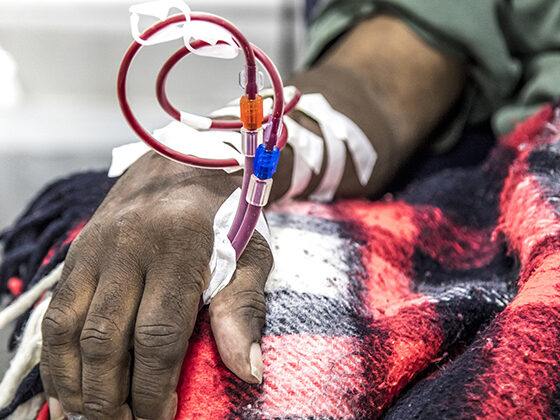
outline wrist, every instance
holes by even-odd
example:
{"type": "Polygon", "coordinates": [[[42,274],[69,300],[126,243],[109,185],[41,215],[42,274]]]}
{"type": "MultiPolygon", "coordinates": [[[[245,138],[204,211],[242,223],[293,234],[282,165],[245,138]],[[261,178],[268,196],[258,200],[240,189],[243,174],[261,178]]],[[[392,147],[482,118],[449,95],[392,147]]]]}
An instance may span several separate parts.
{"type": "MultiPolygon", "coordinates": [[[[378,155],[367,185],[362,185],[358,178],[358,172],[354,160],[350,155],[347,142],[345,142],[346,156],[336,157],[345,161],[341,182],[336,193],[336,197],[351,197],[377,194],[381,191],[394,174],[398,155],[397,143],[394,139],[394,134],[377,96],[372,94],[364,89],[362,80],[351,71],[345,68],[330,64],[323,64],[297,76],[289,83],[294,85],[304,94],[320,93],[334,110],[352,120],[361,130],[372,145],[378,155]]],[[[288,116],[305,129],[324,139],[324,135],[318,122],[314,119],[300,111],[295,111],[288,116]]],[[[330,157],[325,152],[322,166],[318,174],[314,173],[302,196],[307,196],[314,192],[323,180],[327,171],[330,157]]]]}
{"type": "Polygon", "coordinates": [[[294,157],[292,147],[287,144],[281,153],[277,171],[273,177],[273,183],[271,192],[269,202],[273,202],[283,197],[288,191],[290,187],[292,179],[292,170],[294,163],[294,157]]]}
{"type": "Polygon", "coordinates": [[[241,172],[229,174],[222,170],[204,169],[181,164],[161,156],[153,151],[149,151],[139,159],[124,173],[108,196],[106,201],[115,202],[121,206],[126,203],[142,201],[171,201],[192,202],[193,205],[211,215],[215,214],[222,203],[235,189],[241,186],[242,180],[241,172]]]}

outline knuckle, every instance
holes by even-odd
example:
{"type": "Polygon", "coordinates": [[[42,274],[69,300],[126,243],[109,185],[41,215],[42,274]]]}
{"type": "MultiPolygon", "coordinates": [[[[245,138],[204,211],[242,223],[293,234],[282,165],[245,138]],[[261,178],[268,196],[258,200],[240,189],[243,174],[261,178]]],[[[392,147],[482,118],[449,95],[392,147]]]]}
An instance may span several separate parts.
{"type": "Polygon", "coordinates": [[[116,408],[117,409],[116,405],[112,402],[96,395],[95,399],[88,399],[84,397],[83,405],[85,413],[87,416],[87,418],[93,418],[97,419],[102,418],[114,418],[110,416],[115,412],[116,408]]]}
{"type": "Polygon", "coordinates": [[[167,310],[163,309],[163,313],[173,316],[178,316],[185,317],[190,309],[184,304],[196,295],[197,299],[201,295],[206,283],[206,279],[210,274],[210,270],[208,264],[200,264],[189,260],[182,263],[177,262],[185,259],[184,255],[179,258],[178,255],[171,253],[175,258],[169,255],[162,259],[156,264],[150,267],[149,274],[156,273],[160,270],[173,280],[168,283],[167,287],[169,291],[167,310]]]}
{"type": "Polygon", "coordinates": [[[106,359],[121,351],[122,340],[120,340],[121,332],[113,322],[104,317],[93,315],[87,321],[81,333],[80,340],[80,344],[82,355],[88,359],[106,359]]]}
{"type": "Polygon", "coordinates": [[[136,326],[135,337],[135,349],[137,356],[148,370],[172,368],[178,360],[182,360],[183,355],[182,351],[186,346],[187,338],[183,328],[177,325],[171,324],[145,324],[136,326]]]}
{"type": "Polygon", "coordinates": [[[266,311],[266,303],[264,293],[258,290],[238,290],[230,293],[223,299],[215,301],[215,305],[211,305],[210,310],[211,316],[220,318],[234,316],[239,319],[248,321],[255,318],[264,318],[266,311]]]}
{"type": "Polygon", "coordinates": [[[67,260],[73,262],[80,262],[85,263],[84,258],[86,255],[88,260],[94,258],[97,251],[100,247],[101,230],[98,224],[90,221],[80,232],[71,244],[68,251],[67,260]]]}
{"type": "Polygon", "coordinates": [[[136,412],[140,411],[141,412],[146,411],[146,408],[152,409],[163,401],[163,395],[161,395],[162,389],[153,387],[154,380],[150,376],[140,374],[133,387],[132,396],[133,403],[136,412]],[[141,405],[143,409],[139,409],[141,405]]]}
{"type": "Polygon", "coordinates": [[[69,308],[50,307],[47,311],[42,322],[42,334],[47,343],[51,346],[56,346],[69,344],[79,336],[79,326],[77,317],[74,311],[69,308]]]}

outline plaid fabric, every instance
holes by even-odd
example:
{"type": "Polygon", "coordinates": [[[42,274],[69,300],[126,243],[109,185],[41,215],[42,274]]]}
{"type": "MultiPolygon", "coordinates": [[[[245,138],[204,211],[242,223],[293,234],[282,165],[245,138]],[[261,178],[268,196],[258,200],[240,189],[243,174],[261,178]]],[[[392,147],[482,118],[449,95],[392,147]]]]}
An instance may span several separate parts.
{"type": "Polygon", "coordinates": [[[560,120],[549,106],[502,141],[483,166],[441,172],[410,187],[399,199],[388,198],[380,202],[344,201],[329,205],[302,203],[274,207],[269,214],[277,265],[267,285],[267,318],[262,344],[264,356],[264,382],[258,386],[245,384],[232,375],[221,363],[204,313],[189,347],[178,389],[180,394],[178,419],[205,418],[387,418],[391,419],[496,418],[560,418],[560,199],[560,120]]]}
{"type": "MultiPolygon", "coordinates": [[[[375,202],[352,200],[326,205],[303,203],[273,206],[268,214],[273,236],[275,267],[266,287],[267,319],[263,334],[264,377],[262,386],[245,384],[228,371],[221,362],[210,329],[207,311],[203,310],[188,349],[178,387],[179,401],[177,419],[260,418],[369,419],[522,418],[560,418],[560,109],[549,105],[501,141],[483,165],[466,169],[445,170],[412,184],[402,195],[375,202]]],[[[84,219],[82,212],[68,227],[84,219]]]]}

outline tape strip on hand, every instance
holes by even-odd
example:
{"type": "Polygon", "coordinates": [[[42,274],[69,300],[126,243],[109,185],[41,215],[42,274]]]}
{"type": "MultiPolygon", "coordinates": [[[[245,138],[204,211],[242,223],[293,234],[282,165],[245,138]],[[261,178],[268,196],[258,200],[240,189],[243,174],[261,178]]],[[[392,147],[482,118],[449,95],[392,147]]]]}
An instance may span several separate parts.
{"type": "MultiPolygon", "coordinates": [[[[230,283],[236,268],[236,253],[227,236],[230,228],[233,222],[241,194],[241,189],[238,188],[226,199],[216,214],[214,220],[213,228],[214,232],[214,245],[210,262],[211,279],[207,288],[203,293],[203,300],[205,304],[209,304],[213,297],[220,291],[230,283]]],[[[270,248],[270,232],[263,214],[261,213],[255,230],[259,232],[264,238],[270,248]]]]}
{"type": "MultiPolygon", "coordinates": [[[[153,135],[159,142],[181,153],[209,159],[236,159],[240,166],[229,168],[222,169],[229,173],[242,169],[244,164],[244,157],[241,151],[241,134],[237,132],[220,130],[200,131],[176,121],[174,121],[162,128],[153,131],[153,135]]],[[[121,175],[137,160],[152,148],[141,142],[136,142],[115,148],[112,152],[112,162],[108,173],[108,177],[117,177],[121,175]]]]}

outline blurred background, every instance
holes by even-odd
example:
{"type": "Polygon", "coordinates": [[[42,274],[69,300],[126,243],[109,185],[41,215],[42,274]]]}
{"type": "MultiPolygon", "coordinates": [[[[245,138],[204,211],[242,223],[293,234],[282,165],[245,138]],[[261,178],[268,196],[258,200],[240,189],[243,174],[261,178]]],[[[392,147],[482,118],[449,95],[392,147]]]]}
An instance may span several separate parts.
{"type": "MultiPolygon", "coordinates": [[[[0,130],[0,231],[12,222],[30,200],[44,185],[52,180],[78,170],[108,168],[112,147],[137,140],[120,113],[116,97],[116,80],[118,67],[126,49],[132,40],[128,9],[136,0],[0,0],[0,130]]],[[[235,23],[248,38],[263,49],[274,61],[286,79],[300,63],[305,43],[306,14],[315,1],[289,0],[187,0],[191,9],[219,14],[235,23]]],[[[199,113],[209,112],[241,94],[237,83],[242,57],[229,61],[187,56],[173,71],[168,81],[168,90],[171,101],[184,110],[199,113]]],[[[149,129],[159,128],[170,120],[157,105],[154,90],[156,74],[163,63],[182,43],[176,42],[144,48],[132,66],[129,82],[130,101],[140,120],[149,129]]]]}

